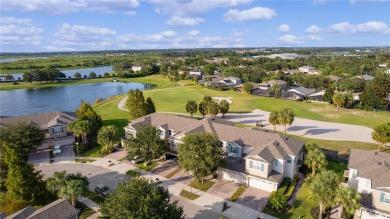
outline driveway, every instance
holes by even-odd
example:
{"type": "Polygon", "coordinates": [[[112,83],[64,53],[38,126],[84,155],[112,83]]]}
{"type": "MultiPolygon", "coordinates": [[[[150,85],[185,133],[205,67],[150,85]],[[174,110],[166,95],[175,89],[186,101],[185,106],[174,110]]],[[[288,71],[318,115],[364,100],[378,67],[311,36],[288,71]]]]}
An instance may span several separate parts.
{"type": "Polygon", "coordinates": [[[165,177],[174,170],[178,167],[178,164],[174,162],[171,160],[167,160],[163,162],[159,162],[159,165],[156,167],[150,170],[149,172],[165,177]]]}
{"type": "Polygon", "coordinates": [[[258,189],[251,187],[247,187],[243,194],[240,196],[236,202],[237,203],[255,210],[261,211],[266,205],[267,204],[270,193],[263,190],[258,189]]]}
{"type": "Polygon", "coordinates": [[[182,169],[180,171],[173,176],[172,175],[171,180],[173,180],[173,181],[182,183],[186,185],[189,185],[191,182],[191,178],[190,174],[182,169]]]}
{"type": "Polygon", "coordinates": [[[100,183],[107,185],[111,189],[109,190],[115,191],[118,183],[126,180],[130,178],[128,175],[121,174],[115,171],[102,167],[89,164],[77,163],[57,163],[59,164],[53,163],[55,164],[47,164],[38,166],[34,166],[36,170],[41,170],[44,175],[44,178],[48,178],[52,176],[54,172],[61,171],[67,171],[67,173],[75,173],[79,172],[83,175],[87,176],[89,180],[90,184],[89,185],[89,189],[93,191],[96,185],[100,183]]]}
{"type": "MultiPolygon", "coordinates": [[[[35,164],[36,164],[44,162],[49,162],[49,150],[41,150],[43,151],[38,151],[30,153],[29,155],[28,162],[35,164]]],[[[67,161],[72,160],[72,162],[75,158],[75,154],[73,149],[73,145],[67,145],[62,147],[62,151],[61,155],[55,155],[54,158],[55,162],[62,161],[67,161]]]]}
{"type": "Polygon", "coordinates": [[[234,182],[221,179],[219,180],[217,180],[214,185],[207,190],[207,193],[209,193],[225,199],[229,199],[235,192],[240,185],[234,182]]]}
{"type": "MultiPolygon", "coordinates": [[[[375,143],[371,137],[371,133],[373,130],[367,127],[354,125],[326,122],[314,120],[298,118],[295,118],[292,126],[287,128],[287,133],[294,135],[310,138],[317,139],[331,140],[340,141],[351,141],[375,143]]],[[[226,119],[233,122],[251,125],[255,126],[256,122],[259,121],[265,126],[263,128],[267,129],[274,130],[273,126],[269,124],[269,112],[264,111],[256,109],[249,113],[229,113],[225,115],[226,119]]],[[[284,132],[284,126],[276,126],[276,130],[279,131],[284,132]]]]}

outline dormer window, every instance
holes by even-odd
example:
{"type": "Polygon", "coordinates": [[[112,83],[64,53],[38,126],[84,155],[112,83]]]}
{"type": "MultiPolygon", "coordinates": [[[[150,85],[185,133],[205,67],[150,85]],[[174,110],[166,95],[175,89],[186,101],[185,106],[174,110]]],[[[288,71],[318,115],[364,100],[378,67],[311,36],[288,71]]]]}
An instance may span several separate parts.
{"type": "Polygon", "coordinates": [[[172,136],[173,131],[172,130],[168,130],[168,135],[171,136],[172,136]]]}
{"type": "Polygon", "coordinates": [[[227,144],[227,148],[228,156],[231,157],[241,157],[242,155],[242,148],[241,146],[234,142],[228,142],[227,144]]]}
{"type": "Polygon", "coordinates": [[[64,133],[64,127],[53,127],[52,130],[53,130],[53,134],[60,134],[64,133]]]}

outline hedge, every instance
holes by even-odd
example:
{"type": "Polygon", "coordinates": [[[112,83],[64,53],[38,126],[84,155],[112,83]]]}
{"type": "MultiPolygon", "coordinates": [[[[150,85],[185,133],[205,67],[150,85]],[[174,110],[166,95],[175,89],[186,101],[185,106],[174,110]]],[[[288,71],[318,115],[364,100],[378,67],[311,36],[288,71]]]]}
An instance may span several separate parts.
{"type": "Polygon", "coordinates": [[[286,177],[281,184],[280,188],[277,191],[278,194],[280,195],[284,195],[286,191],[290,184],[291,180],[290,178],[286,177]]]}

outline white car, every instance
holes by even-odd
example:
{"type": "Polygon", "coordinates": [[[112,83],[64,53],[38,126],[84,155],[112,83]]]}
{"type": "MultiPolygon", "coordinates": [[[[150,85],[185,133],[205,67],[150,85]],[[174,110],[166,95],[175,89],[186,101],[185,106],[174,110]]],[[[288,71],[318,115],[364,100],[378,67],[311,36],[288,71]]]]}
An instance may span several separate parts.
{"type": "Polygon", "coordinates": [[[53,148],[53,155],[60,155],[62,152],[62,146],[60,145],[55,145],[53,148]]]}

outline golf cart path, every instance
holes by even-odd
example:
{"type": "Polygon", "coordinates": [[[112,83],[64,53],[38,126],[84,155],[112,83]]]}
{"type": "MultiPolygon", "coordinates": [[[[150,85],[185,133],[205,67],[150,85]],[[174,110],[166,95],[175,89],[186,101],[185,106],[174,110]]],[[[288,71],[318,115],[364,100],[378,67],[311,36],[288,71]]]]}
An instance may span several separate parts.
{"type": "MultiPolygon", "coordinates": [[[[296,117],[291,126],[287,128],[287,133],[293,135],[316,139],[340,141],[352,141],[359,142],[376,143],[372,140],[371,135],[372,129],[367,127],[362,126],[345,124],[328,122],[299,118],[296,117]]],[[[260,122],[265,129],[274,130],[274,126],[270,125],[268,121],[270,112],[263,111],[263,110],[256,109],[248,113],[229,113],[225,115],[225,118],[230,121],[247,125],[255,126],[256,122],[260,122]]],[[[127,111],[124,107],[127,99],[127,95],[118,103],[118,107],[120,110],[127,111]]],[[[284,132],[284,127],[277,124],[276,129],[277,131],[284,132]]],[[[190,115],[188,114],[169,112],[160,112],[163,113],[177,114],[190,115]]]]}
{"type": "MultiPolygon", "coordinates": [[[[365,142],[372,143],[376,143],[372,140],[371,135],[372,129],[367,127],[361,126],[337,123],[328,122],[299,118],[296,117],[293,122],[291,126],[287,128],[287,133],[290,134],[309,138],[326,140],[345,141],[365,142]]],[[[249,113],[229,113],[225,115],[225,118],[230,121],[243,124],[255,126],[256,122],[260,122],[265,129],[274,130],[274,126],[270,125],[268,121],[269,119],[269,112],[264,111],[256,109],[249,113]]],[[[284,132],[284,126],[276,125],[276,131],[284,132]]]]}

